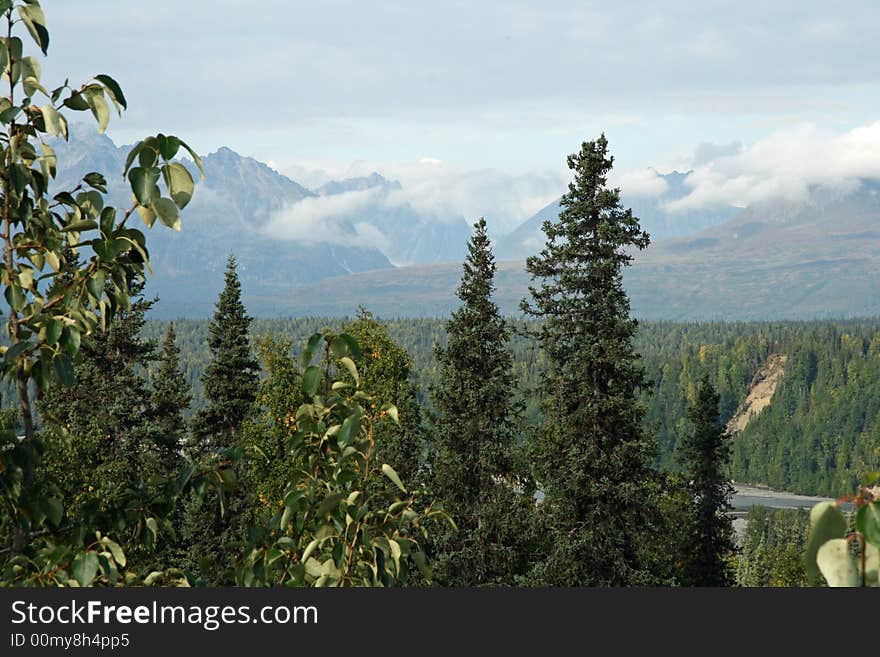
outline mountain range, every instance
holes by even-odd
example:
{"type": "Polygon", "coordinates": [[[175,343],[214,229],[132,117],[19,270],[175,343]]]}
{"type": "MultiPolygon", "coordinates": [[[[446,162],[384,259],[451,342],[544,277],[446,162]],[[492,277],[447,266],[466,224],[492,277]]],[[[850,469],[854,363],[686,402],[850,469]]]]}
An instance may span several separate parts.
{"type": "MultiPolygon", "coordinates": [[[[363,304],[380,316],[445,315],[458,304],[455,295],[470,227],[464,216],[434,216],[417,209],[400,183],[377,174],[331,181],[311,190],[262,163],[223,147],[203,157],[206,179],[198,183],[192,203],[184,210],[182,233],[156,227],[147,234],[154,269],[146,291],[161,298],[153,314],[166,317],[199,317],[211,314],[229,252],[237,257],[245,300],[252,313],[261,316],[302,315],[351,315],[363,304]]],[[[762,319],[868,315],[880,313],[880,182],[865,180],[853,188],[839,189],[816,186],[801,200],[771,200],[745,208],[718,206],[671,213],[667,204],[688,195],[687,172],[660,173],[665,193],[651,198],[622,193],[622,202],[634,212],[654,240],[624,276],[636,316],[655,319],[762,319]]],[[[126,207],[131,194],[121,174],[129,147],[115,145],[108,137],[74,125],[70,141],[53,143],[59,159],[57,189],[70,189],[89,170],[106,173],[112,203],[126,207]]],[[[499,265],[496,299],[505,312],[515,313],[530,284],[522,260],[539,251],[543,241],[541,224],[559,213],[558,199],[508,233],[494,238],[499,265]]]]}

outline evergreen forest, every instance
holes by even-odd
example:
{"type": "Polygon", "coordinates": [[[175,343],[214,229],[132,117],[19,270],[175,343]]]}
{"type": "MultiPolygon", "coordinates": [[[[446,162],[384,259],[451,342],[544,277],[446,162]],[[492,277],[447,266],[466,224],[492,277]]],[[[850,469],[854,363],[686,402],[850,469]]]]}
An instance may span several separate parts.
{"type": "Polygon", "coordinates": [[[159,132],[134,144],[123,172],[131,188],[131,207],[107,206],[105,172],[90,172],[70,191],[49,190],[58,165],[48,137],[67,138],[67,113],[90,112],[100,133],[128,104],[119,83],[102,73],[80,86],[43,87],[38,60],[23,56],[23,35],[45,55],[50,42],[40,3],[0,1],[9,34],[0,44],[0,62],[11,90],[0,102],[0,244],[5,333],[1,361],[3,410],[0,416],[0,586],[356,586],[467,587],[877,585],[880,550],[880,319],[767,323],[649,323],[633,317],[622,274],[652,241],[608,179],[615,162],[605,134],[584,142],[565,159],[572,178],[557,215],[543,221],[544,244],[525,262],[531,283],[516,318],[504,316],[493,298],[497,265],[485,220],[475,218],[456,293],[457,309],[446,317],[407,320],[374,317],[367,298],[352,318],[255,319],[244,304],[237,260],[229,253],[211,319],[158,322],[147,317],[162,301],[149,296],[150,234],[162,230],[183,230],[196,181],[178,159],[187,153],[200,171],[201,159],[181,138],[159,132]],[[832,497],[806,513],[753,508],[737,537],[732,516],[731,481],[832,497]],[[777,381],[753,415],[741,413],[760,384],[777,381]]]}

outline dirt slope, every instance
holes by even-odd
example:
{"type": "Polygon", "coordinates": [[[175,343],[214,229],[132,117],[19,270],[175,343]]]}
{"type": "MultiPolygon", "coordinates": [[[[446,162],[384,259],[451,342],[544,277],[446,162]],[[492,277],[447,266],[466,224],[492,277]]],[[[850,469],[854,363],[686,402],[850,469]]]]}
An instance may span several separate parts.
{"type": "Polygon", "coordinates": [[[732,435],[736,435],[742,432],[753,417],[770,404],[773,395],[784,373],[787,356],[783,354],[775,353],[770,355],[764,365],[755,375],[750,385],[749,394],[735,414],[727,424],[727,430],[732,435]]]}

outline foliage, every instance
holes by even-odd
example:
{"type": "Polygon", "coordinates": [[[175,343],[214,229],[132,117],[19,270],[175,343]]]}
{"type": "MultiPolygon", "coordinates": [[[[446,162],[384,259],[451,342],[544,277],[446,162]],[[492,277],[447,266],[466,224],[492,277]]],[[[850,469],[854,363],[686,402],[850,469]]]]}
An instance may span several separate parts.
{"type": "Polygon", "coordinates": [[[770,509],[760,506],[752,506],[746,516],[739,552],[735,560],[735,580],[737,585],[745,587],[784,587],[807,586],[807,580],[803,556],[809,529],[809,517],[805,509],[770,509]]]}
{"type": "Polygon", "coordinates": [[[207,403],[206,407],[197,414],[193,421],[193,439],[190,451],[194,457],[203,457],[213,450],[228,448],[235,444],[236,437],[242,425],[252,412],[258,376],[259,366],[251,354],[249,333],[253,319],[248,316],[241,299],[241,285],[237,274],[235,257],[230,254],[227,264],[224,287],[217,302],[213,320],[210,326],[208,344],[212,358],[202,377],[207,403]]]}
{"type": "MultiPolygon", "coordinates": [[[[37,488],[56,487],[71,514],[78,515],[88,506],[105,512],[125,490],[138,483],[147,488],[155,486],[174,473],[181,463],[171,458],[162,433],[158,431],[159,419],[151,404],[146,382],[140,373],[155,358],[155,345],[139,337],[139,330],[152,303],[138,296],[128,311],[120,310],[105,330],[100,328],[84,338],[73,369],[73,384],[70,388],[51,387],[37,404],[44,426],[44,452],[35,474],[37,488]]],[[[111,527],[95,527],[106,532],[111,527]]]]}
{"type": "MultiPolygon", "coordinates": [[[[361,307],[355,320],[343,324],[341,330],[354,338],[359,346],[358,365],[364,393],[379,399],[394,400],[399,417],[397,422],[383,420],[375,426],[376,457],[384,462],[394,463],[401,477],[411,482],[420,478],[420,467],[423,463],[425,446],[421,431],[421,411],[418,401],[418,390],[411,380],[412,370],[412,361],[408,352],[390,337],[386,326],[374,318],[372,313],[361,307]]],[[[382,485],[390,495],[395,493],[394,487],[385,480],[382,485]]]]}
{"type": "Polygon", "coordinates": [[[436,413],[433,418],[432,445],[434,450],[432,490],[442,502],[444,510],[457,520],[458,531],[438,531],[433,542],[435,569],[438,581],[449,586],[514,585],[517,577],[525,575],[529,562],[527,550],[531,517],[534,504],[521,459],[516,459],[521,407],[515,400],[516,385],[511,371],[512,357],[507,348],[510,328],[491,299],[496,268],[484,219],[475,224],[457,294],[462,304],[446,323],[448,341],[445,347],[436,346],[435,352],[440,368],[440,384],[431,390],[436,413]]]}
{"type": "Polygon", "coordinates": [[[821,575],[830,587],[880,586],[880,472],[874,472],[867,476],[855,494],[834,502],[820,502],[810,512],[810,531],[806,551],[806,572],[811,583],[816,583],[821,575]],[[847,501],[855,506],[853,517],[848,519],[839,506],[847,501]]]}
{"type": "Polygon", "coordinates": [[[151,378],[152,388],[152,402],[164,457],[169,464],[176,464],[179,458],[180,450],[186,434],[186,422],[183,415],[191,402],[191,396],[180,365],[180,350],[177,344],[173,321],[169,326],[163,340],[159,367],[151,378]]]}
{"type": "Polygon", "coordinates": [[[192,423],[192,436],[187,450],[190,458],[198,467],[212,469],[220,475],[219,486],[209,487],[201,486],[187,502],[183,515],[182,536],[186,549],[183,565],[186,572],[200,572],[204,581],[215,585],[228,583],[231,576],[228,567],[235,553],[247,543],[249,512],[247,470],[242,458],[242,428],[254,411],[259,365],[251,354],[249,330],[252,322],[241,300],[241,287],[234,257],[229,255],[225,276],[225,284],[217,302],[208,342],[212,358],[202,377],[208,405],[196,415],[192,423]]]}
{"type": "MultiPolygon", "coordinates": [[[[424,505],[424,491],[408,489],[392,466],[377,459],[376,424],[398,417],[395,406],[381,403],[362,389],[360,372],[354,360],[361,351],[352,336],[327,332],[312,335],[302,355],[303,372],[299,382],[305,402],[289,412],[295,421],[286,423],[287,455],[293,475],[267,527],[254,538],[252,546],[236,569],[236,584],[246,586],[272,584],[291,586],[386,586],[405,583],[414,565],[427,580],[431,575],[421,546],[428,537],[428,522],[443,515],[430,504],[424,505]],[[388,479],[399,492],[389,504],[383,488],[374,485],[375,480],[388,479]],[[324,359],[312,365],[313,357],[322,350],[324,359]]],[[[276,505],[275,500],[266,500],[266,505],[276,505]]]]}
{"type": "Polygon", "coordinates": [[[530,286],[531,301],[523,301],[523,311],[541,320],[535,335],[550,364],[543,383],[550,394],[545,407],[546,424],[533,443],[538,483],[547,494],[542,508],[555,541],[547,558],[535,571],[536,582],[552,585],[620,585],[646,582],[647,576],[640,561],[639,549],[653,520],[654,476],[650,468],[652,445],[642,428],[644,411],[637,399],[637,391],[648,383],[632,344],[637,324],[629,315],[629,301],[622,285],[622,268],[632,262],[631,248],[645,249],[650,237],[640,229],[638,219],[620,205],[619,190],[606,188],[606,177],[612,166],[604,134],[597,141],[584,143],[580,151],[567,159],[575,177],[561,201],[559,221],[545,221],[546,244],[539,255],[527,259],[527,269],[539,286],[530,286]]]}
{"type": "Polygon", "coordinates": [[[734,550],[732,525],[729,513],[731,509],[730,498],[734,490],[724,471],[730,455],[729,437],[719,420],[718,406],[719,397],[706,374],[701,382],[697,397],[688,413],[692,428],[678,444],[678,455],[689,495],[689,512],[685,528],[687,550],[683,555],[681,583],[696,586],[729,586],[733,579],[728,558],[734,550]]]}
{"type": "MultiPolygon", "coordinates": [[[[57,173],[57,159],[47,137],[68,137],[66,111],[91,111],[103,133],[110,119],[110,103],[120,112],[128,105],[118,82],[103,74],[76,88],[65,83],[49,91],[43,85],[39,60],[24,54],[24,42],[13,30],[24,27],[45,56],[50,42],[44,14],[37,0],[1,1],[0,8],[6,23],[6,36],[0,40],[0,63],[8,91],[0,100],[0,183],[2,187],[0,279],[8,308],[6,323],[8,341],[0,366],[1,377],[15,385],[23,434],[21,441],[13,431],[4,433],[0,488],[4,512],[2,541],[9,558],[3,565],[0,581],[22,583],[93,583],[99,576],[111,584],[119,579],[113,572],[126,563],[109,538],[91,530],[92,513],[77,517],[65,513],[58,491],[35,485],[34,468],[46,444],[36,431],[30,396],[31,383],[42,396],[57,382],[69,387],[75,384],[74,362],[82,344],[100,327],[105,331],[118,313],[131,311],[136,282],[143,280],[149,262],[144,233],[126,223],[136,211],[150,228],[157,217],[162,223],[180,230],[180,210],[189,203],[195,183],[181,165],[172,161],[182,146],[202,169],[199,157],[178,138],[161,134],[144,139],[133,147],[124,170],[133,191],[133,204],[124,214],[105,204],[106,179],[100,172],[89,172],[75,188],[50,195],[49,188],[57,173]],[[165,195],[159,187],[164,178],[165,195]]],[[[130,529],[137,540],[148,545],[154,539],[155,514],[168,507],[168,499],[148,493],[136,484],[104,502],[98,514],[113,517],[112,529],[120,534],[130,529]]]]}

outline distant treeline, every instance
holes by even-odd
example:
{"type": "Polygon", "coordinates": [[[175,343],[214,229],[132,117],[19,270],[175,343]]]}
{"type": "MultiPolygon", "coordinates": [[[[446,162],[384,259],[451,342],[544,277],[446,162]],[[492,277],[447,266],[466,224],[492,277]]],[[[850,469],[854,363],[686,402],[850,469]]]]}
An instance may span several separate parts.
{"type": "MultiPolygon", "coordinates": [[[[653,385],[641,396],[647,409],[646,420],[657,441],[659,466],[674,470],[674,446],[684,430],[685,409],[692,400],[702,375],[708,371],[719,393],[721,417],[726,423],[746,397],[753,378],[771,353],[784,353],[788,358],[784,376],[769,407],[756,417],[734,443],[731,476],[736,480],[807,494],[840,495],[852,490],[858,473],[880,469],[880,319],[797,322],[700,323],[641,322],[635,343],[653,385]]],[[[432,346],[446,342],[442,318],[384,320],[391,337],[410,353],[420,403],[428,404],[427,390],[439,380],[432,346]]],[[[510,344],[514,359],[514,369],[531,423],[539,422],[541,397],[540,375],[547,364],[520,322],[510,344]]],[[[176,320],[175,327],[183,372],[192,388],[193,402],[190,414],[205,406],[200,377],[209,357],[206,340],[209,320],[176,320]]],[[[254,321],[253,335],[279,335],[299,346],[315,331],[328,326],[338,329],[345,319],[308,317],[254,321]]],[[[151,320],[144,327],[144,336],[159,341],[167,328],[168,322],[151,320]]]]}

